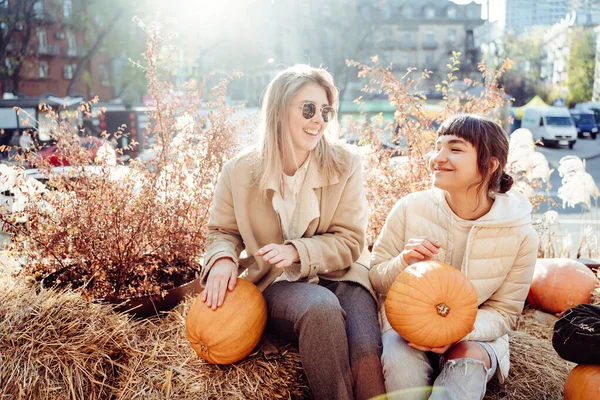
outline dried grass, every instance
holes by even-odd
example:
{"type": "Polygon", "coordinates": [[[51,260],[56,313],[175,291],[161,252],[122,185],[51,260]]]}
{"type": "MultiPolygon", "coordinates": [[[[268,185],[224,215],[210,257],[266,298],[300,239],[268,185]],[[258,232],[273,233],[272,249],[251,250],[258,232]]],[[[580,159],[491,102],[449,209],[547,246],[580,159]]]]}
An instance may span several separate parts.
{"type": "Polygon", "coordinates": [[[115,379],[122,371],[132,353],[130,339],[137,326],[125,316],[116,314],[110,308],[87,302],[78,293],[53,291],[36,288],[2,275],[0,279],[0,343],[0,398],[15,399],[84,399],[89,400],[110,398],[115,379]]]}
{"type": "MultiPolygon", "coordinates": [[[[110,308],[87,302],[77,293],[37,289],[0,274],[0,300],[4,306],[0,312],[0,318],[3,322],[0,328],[0,397],[12,399],[202,399],[302,399],[311,397],[296,347],[276,342],[278,351],[273,358],[261,350],[256,351],[241,362],[228,366],[211,365],[198,358],[185,339],[185,317],[191,299],[162,317],[143,321],[135,321],[113,312],[110,308]]],[[[562,397],[562,389],[568,372],[575,365],[559,358],[552,348],[550,340],[552,327],[541,323],[532,310],[526,310],[520,320],[517,331],[511,333],[511,372],[506,384],[500,385],[495,379],[489,386],[487,400],[557,399],[562,397]]]]}
{"type": "Polygon", "coordinates": [[[119,377],[116,399],[250,399],[268,399],[309,398],[310,394],[306,379],[302,373],[299,356],[293,345],[279,346],[279,356],[268,360],[259,349],[240,362],[226,366],[212,365],[197,357],[185,337],[185,316],[188,308],[191,304],[191,300],[169,313],[162,319],[147,320],[138,328],[135,339],[135,343],[137,354],[131,359],[128,370],[119,377]]]}
{"type": "Polygon", "coordinates": [[[500,385],[496,379],[492,380],[488,388],[486,400],[503,400],[562,399],[563,386],[568,374],[575,365],[560,358],[553,349],[550,341],[538,338],[526,332],[514,331],[510,335],[511,367],[507,381],[504,385],[500,385]]]}
{"type": "Polygon", "coordinates": [[[596,289],[592,294],[591,304],[596,305],[600,305],[600,289],[596,289]]]}
{"type": "Polygon", "coordinates": [[[527,333],[539,339],[543,339],[551,341],[552,337],[554,324],[558,318],[556,316],[537,310],[526,308],[517,321],[516,330],[518,331],[527,333]]]}

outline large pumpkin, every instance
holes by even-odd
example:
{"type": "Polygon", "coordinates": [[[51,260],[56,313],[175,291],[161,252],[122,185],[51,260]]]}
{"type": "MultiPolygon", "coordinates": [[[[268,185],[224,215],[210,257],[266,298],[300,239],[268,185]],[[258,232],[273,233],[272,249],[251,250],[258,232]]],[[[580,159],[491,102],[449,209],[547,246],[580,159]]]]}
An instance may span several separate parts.
{"type": "Polygon", "coordinates": [[[389,290],[385,304],[386,315],[391,327],[406,340],[414,344],[427,347],[443,347],[457,342],[469,333],[473,328],[478,309],[478,301],[476,292],[471,282],[458,269],[440,262],[431,260],[417,263],[406,268],[397,278],[389,290]]]}
{"type": "Polygon", "coordinates": [[[600,399],[600,365],[588,365],[582,364],[575,367],[569,374],[565,383],[564,390],[564,399],[569,400],[600,399]]]}
{"type": "Polygon", "coordinates": [[[188,312],[186,320],[186,336],[192,347],[200,357],[213,364],[230,364],[245,358],[256,346],[260,340],[267,323],[267,310],[266,303],[259,289],[253,284],[247,280],[239,278],[233,291],[227,291],[222,306],[214,310],[208,307],[198,295],[188,312]]]}
{"type": "Polygon", "coordinates": [[[598,282],[593,272],[586,265],[571,259],[563,258],[546,259],[542,258],[537,260],[530,290],[527,299],[531,307],[550,313],[561,313],[580,304],[587,304],[591,302],[592,293],[598,282]]]}

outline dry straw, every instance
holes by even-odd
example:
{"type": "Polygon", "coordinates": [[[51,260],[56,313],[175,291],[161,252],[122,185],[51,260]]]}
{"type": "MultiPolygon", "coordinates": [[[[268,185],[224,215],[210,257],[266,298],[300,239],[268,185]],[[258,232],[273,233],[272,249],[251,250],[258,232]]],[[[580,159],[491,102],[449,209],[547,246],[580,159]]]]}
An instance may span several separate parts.
{"type": "Polygon", "coordinates": [[[24,283],[12,280],[5,275],[0,278],[0,349],[0,398],[15,399],[84,399],[89,400],[110,398],[116,378],[123,370],[133,352],[130,343],[135,326],[126,316],[115,314],[110,308],[87,302],[78,293],[53,291],[30,287],[24,283]]]}
{"type": "Polygon", "coordinates": [[[561,399],[565,380],[569,372],[575,365],[560,358],[553,349],[550,341],[538,338],[525,332],[513,331],[510,335],[511,367],[506,384],[501,386],[494,378],[488,388],[486,400],[504,400],[561,399]]]}
{"type": "Polygon", "coordinates": [[[116,384],[118,388],[115,398],[124,400],[143,399],[271,399],[305,398],[310,394],[307,382],[301,371],[300,359],[296,350],[289,345],[279,347],[279,354],[267,360],[262,351],[256,351],[240,362],[232,365],[216,366],[199,359],[185,338],[185,314],[192,301],[188,301],[160,320],[147,320],[138,329],[134,340],[136,353],[130,361],[128,370],[123,373],[116,384]]]}
{"type": "MultiPolygon", "coordinates": [[[[35,289],[5,276],[0,279],[0,300],[4,306],[0,312],[3,323],[0,329],[1,341],[0,397],[15,399],[219,399],[298,399],[311,397],[296,348],[290,345],[279,345],[275,357],[266,357],[262,350],[258,350],[241,362],[228,366],[214,366],[197,358],[184,336],[186,310],[192,302],[187,302],[162,318],[136,322],[113,312],[110,308],[87,302],[77,293],[35,289]]],[[[563,385],[572,364],[560,359],[546,338],[552,327],[544,326],[526,313],[518,328],[522,330],[511,333],[511,370],[509,378],[503,386],[493,380],[488,390],[487,400],[561,398],[563,385]]]]}
{"type": "Polygon", "coordinates": [[[541,339],[552,340],[553,328],[558,317],[552,314],[546,313],[539,310],[526,308],[517,321],[516,330],[527,333],[537,338],[541,339]]]}

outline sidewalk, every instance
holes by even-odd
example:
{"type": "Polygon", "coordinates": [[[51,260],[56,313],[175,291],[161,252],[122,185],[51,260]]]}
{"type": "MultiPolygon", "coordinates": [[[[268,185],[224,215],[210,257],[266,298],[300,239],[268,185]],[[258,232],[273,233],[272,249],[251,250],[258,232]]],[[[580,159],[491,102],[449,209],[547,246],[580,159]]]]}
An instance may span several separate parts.
{"type": "Polygon", "coordinates": [[[586,160],[591,160],[600,157],[600,139],[596,140],[587,139],[578,139],[573,149],[571,150],[566,147],[551,147],[537,146],[536,150],[544,155],[548,161],[551,168],[555,168],[558,167],[558,163],[561,158],[568,155],[574,155],[586,160]]]}

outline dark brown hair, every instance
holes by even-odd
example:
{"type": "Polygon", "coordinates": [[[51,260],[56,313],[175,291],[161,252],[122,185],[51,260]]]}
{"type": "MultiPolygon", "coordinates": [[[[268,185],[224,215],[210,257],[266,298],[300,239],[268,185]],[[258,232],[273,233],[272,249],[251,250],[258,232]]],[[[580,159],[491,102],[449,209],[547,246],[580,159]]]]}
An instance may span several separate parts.
{"type": "Polygon", "coordinates": [[[503,193],[507,192],[513,186],[513,178],[503,171],[507,162],[509,146],[508,138],[503,129],[496,123],[491,120],[481,116],[472,114],[458,114],[447,119],[442,123],[437,132],[437,137],[445,135],[453,135],[461,138],[467,141],[473,145],[477,152],[477,156],[478,170],[483,179],[477,184],[477,193],[484,189],[489,193],[492,192],[503,193]],[[498,162],[498,168],[492,172],[492,158],[496,158],[498,162]]]}

